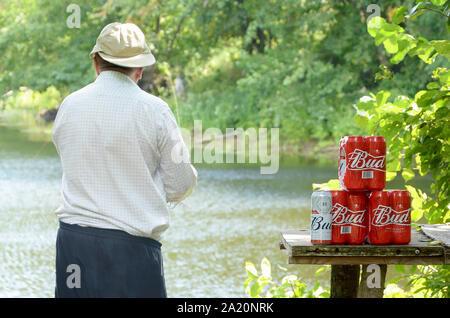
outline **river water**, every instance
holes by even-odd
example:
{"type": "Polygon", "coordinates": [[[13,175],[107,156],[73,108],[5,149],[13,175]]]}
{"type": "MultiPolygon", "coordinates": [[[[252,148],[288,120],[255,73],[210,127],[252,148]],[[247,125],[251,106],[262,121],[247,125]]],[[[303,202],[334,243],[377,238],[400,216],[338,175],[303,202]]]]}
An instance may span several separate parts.
{"type": "MultiPolygon", "coordinates": [[[[309,228],[311,184],[324,182],[336,177],[337,169],[334,162],[313,163],[299,161],[282,165],[276,175],[261,175],[258,167],[227,165],[218,166],[198,165],[198,183],[192,195],[182,204],[170,211],[170,226],[163,239],[163,252],[167,291],[169,297],[245,297],[243,285],[246,278],[245,261],[256,263],[258,268],[262,258],[266,257],[271,261],[274,280],[279,281],[284,275],[295,274],[310,287],[319,281],[325,286],[329,286],[329,270],[315,276],[318,265],[287,265],[287,252],[279,250],[279,234],[282,229],[309,228]]],[[[0,297],[53,297],[55,282],[54,267],[57,221],[54,212],[60,202],[61,165],[53,143],[38,140],[16,128],[0,126],[0,297]]],[[[388,278],[397,275],[389,266],[388,278]]]]}

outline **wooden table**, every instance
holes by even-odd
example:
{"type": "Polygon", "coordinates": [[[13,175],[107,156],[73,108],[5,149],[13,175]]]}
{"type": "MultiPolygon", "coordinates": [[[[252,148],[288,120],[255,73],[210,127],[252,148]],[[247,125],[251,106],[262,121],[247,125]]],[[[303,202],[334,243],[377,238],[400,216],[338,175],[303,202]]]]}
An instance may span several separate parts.
{"type": "Polygon", "coordinates": [[[280,248],[288,250],[288,264],[331,264],[331,298],[354,297],[383,297],[384,281],[388,264],[425,265],[450,264],[450,224],[436,224],[434,225],[421,225],[420,230],[412,229],[410,245],[372,245],[368,244],[358,245],[311,245],[309,230],[289,230],[281,232],[280,248]],[[373,264],[378,264],[380,272],[381,286],[377,288],[369,288],[366,283],[367,277],[372,273],[367,271],[374,268],[373,264]],[[360,265],[362,265],[361,284],[359,283],[360,273],[360,265]]]}

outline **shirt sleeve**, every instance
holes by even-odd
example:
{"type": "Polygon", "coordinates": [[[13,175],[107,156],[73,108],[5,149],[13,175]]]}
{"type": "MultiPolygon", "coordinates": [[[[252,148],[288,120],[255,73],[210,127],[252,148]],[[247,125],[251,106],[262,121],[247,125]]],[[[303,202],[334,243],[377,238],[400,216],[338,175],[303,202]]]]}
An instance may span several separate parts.
{"type": "Polygon", "coordinates": [[[169,107],[167,105],[167,110],[162,113],[162,129],[160,130],[159,143],[158,147],[161,155],[160,168],[160,174],[166,195],[167,202],[173,202],[177,203],[183,200],[190,195],[196,185],[197,177],[197,172],[190,162],[190,153],[184,142],[174,116],[169,107]]]}

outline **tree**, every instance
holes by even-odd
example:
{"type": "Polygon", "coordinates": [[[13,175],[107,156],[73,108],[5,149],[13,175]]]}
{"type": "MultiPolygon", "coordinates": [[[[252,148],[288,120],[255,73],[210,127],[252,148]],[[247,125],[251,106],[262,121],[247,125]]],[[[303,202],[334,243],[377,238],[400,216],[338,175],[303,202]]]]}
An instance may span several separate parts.
{"type": "MultiPolygon", "coordinates": [[[[380,135],[385,137],[388,149],[387,156],[387,181],[393,180],[400,173],[412,198],[412,207],[411,218],[414,223],[424,218],[430,223],[444,223],[450,221],[450,173],[450,71],[445,67],[436,66],[442,63],[448,64],[450,56],[450,41],[445,39],[441,40],[429,40],[424,37],[407,33],[410,23],[415,23],[417,18],[426,13],[434,16],[434,21],[449,25],[449,11],[450,1],[435,0],[430,3],[418,1],[411,9],[404,7],[395,8],[391,23],[380,17],[373,18],[368,25],[368,33],[374,38],[376,46],[383,44],[392,65],[397,65],[408,57],[418,58],[424,63],[435,66],[431,78],[425,87],[416,91],[411,97],[406,94],[394,96],[390,91],[384,90],[362,97],[355,107],[357,111],[354,121],[370,135],[380,135]],[[433,180],[428,193],[409,184],[418,174],[431,176],[433,180]],[[399,25],[405,22],[404,27],[399,25]]],[[[448,280],[450,273],[449,266],[416,266],[407,274],[403,266],[397,267],[410,286],[414,286],[414,293],[422,292],[426,296],[449,297],[448,280]]],[[[330,180],[326,186],[336,187],[338,180],[330,180]]],[[[384,79],[386,74],[381,73],[377,76],[384,79]]],[[[393,82],[398,81],[394,75],[393,82]]],[[[325,185],[314,185],[319,188],[325,185]]],[[[391,79],[392,73],[387,80],[391,79]]]]}

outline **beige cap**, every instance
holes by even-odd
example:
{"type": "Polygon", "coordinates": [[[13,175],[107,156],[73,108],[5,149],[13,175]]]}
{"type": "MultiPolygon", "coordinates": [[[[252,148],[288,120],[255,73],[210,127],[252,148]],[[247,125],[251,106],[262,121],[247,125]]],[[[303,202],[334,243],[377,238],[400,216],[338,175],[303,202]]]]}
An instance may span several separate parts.
{"type": "Polygon", "coordinates": [[[95,57],[95,53],[97,53],[105,60],[116,65],[127,67],[143,67],[151,65],[155,63],[155,59],[150,50],[145,40],[145,36],[137,25],[129,23],[122,24],[122,23],[115,22],[105,26],[98,37],[95,45],[90,54],[91,59],[95,57]]]}

